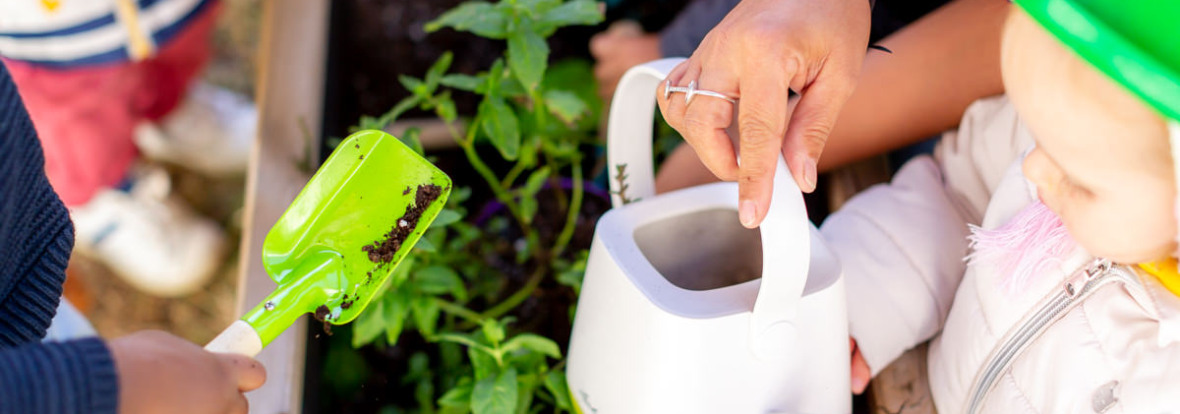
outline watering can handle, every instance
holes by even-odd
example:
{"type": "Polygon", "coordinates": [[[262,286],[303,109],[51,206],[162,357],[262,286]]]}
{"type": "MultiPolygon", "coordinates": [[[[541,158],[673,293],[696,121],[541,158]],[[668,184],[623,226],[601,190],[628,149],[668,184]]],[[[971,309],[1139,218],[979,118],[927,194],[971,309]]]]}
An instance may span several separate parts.
{"type": "MultiPolygon", "coordinates": [[[[774,187],[770,208],[760,227],[763,250],[763,274],[751,321],[751,343],[757,356],[769,358],[785,355],[796,334],[795,321],[799,301],[802,296],[810,263],[810,225],[801,193],[780,154],[775,172],[774,187]],[[767,275],[790,275],[790,277],[764,277],[767,275]]],[[[684,58],[666,58],[630,68],[622,77],[613,97],[609,115],[607,135],[607,156],[613,207],[624,205],[623,195],[632,200],[653,196],[655,192],[652,144],[652,122],[655,111],[655,100],[667,75],[684,58]]]]}
{"type": "Polygon", "coordinates": [[[655,100],[658,87],[667,75],[684,58],[666,58],[633,67],[623,75],[612,98],[607,127],[607,156],[613,207],[624,205],[623,194],[631,201],[652,196],[655,190],[652,144],[652,122],[656,111],[655,100]]]}

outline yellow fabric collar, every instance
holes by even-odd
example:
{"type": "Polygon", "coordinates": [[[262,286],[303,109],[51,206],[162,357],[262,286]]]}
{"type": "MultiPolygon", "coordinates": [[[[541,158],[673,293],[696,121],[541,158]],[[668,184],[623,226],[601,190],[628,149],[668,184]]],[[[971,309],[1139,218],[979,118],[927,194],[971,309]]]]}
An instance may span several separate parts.
{"type": "Polygon", "coordinates": [[[1154,276],[1170,291],[1175,295],[1180,296],[1180,272],[1177,267],[1177,259],[1173,258],[1163,260],[1138,264],[1139,267],[1148,273],[1154,276]]]}

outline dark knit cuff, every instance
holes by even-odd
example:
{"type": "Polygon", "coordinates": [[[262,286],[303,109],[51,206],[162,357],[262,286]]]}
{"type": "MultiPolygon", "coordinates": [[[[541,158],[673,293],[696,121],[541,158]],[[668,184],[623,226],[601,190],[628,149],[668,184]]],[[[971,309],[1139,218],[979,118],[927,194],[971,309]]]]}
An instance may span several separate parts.
{"type": "Polygon", "coordinates": [[[103,341],[97,337],[66,342],[29,344],[15,348],[0,350],[0,410],[0,414],[17,413],[43,413],[47,414],[72,413],[116,414],[118,406],[118,382],[114,362],[108,349],[103,341]]]}
{"type": "Polygon", "coordinates": [[[42,224],[48,244],[37,256],[39,260],[33,261],[30,267],[16,273],[15,284],[10,287],[7,297],[0,295],[0,347],[13,346],[38,341],[43,337],[55,313],[61,296],[73,238],[72,228],[63,210],[52,220],[42,224]]]}

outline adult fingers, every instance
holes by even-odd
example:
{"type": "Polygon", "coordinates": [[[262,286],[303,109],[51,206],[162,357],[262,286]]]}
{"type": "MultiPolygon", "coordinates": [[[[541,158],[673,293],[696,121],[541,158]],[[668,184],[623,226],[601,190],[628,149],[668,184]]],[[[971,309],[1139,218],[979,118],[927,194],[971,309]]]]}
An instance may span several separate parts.
{"type": "Polygon", "coordinates": [[[867,363],[854,340],[850,337],[850,349],[852,350],[851,363],[851,371],[850,375],[851,381],[851,388],[853,393],[858,395],[864,392],[871,377],[871,371],[867,363]]]}
{"type": "Polygon", "coordinates": [[[680,63],[670,71],[668,75],[663,82],[659,83],[656,90],[657,102],[666,122],[674,129],[683,135],[683,123],[684,113],[683,96],[679,99],[675,99],[676,94],[669,94],[665,93],[665,89],[670,86],[680,86],[680,81],[688,70],[691,60],[685,60],[680,63]]]}
{"type": "Polygon", "coordinates": [[[851,93],[852,88],[849,81],[820,77],[805,89],[800,100],[792,113],[785,140],[783,154],[794,177],[801,190],[809,193],[815,190],[817,179],[817,164],[819,157],[834,126],[843,105],[851,93]]]}
{"type": "MultiPolygon", "coordinates": [[[[690,102],[685,102],[686,93],[678,93],[669,98],[674,111],[677,105],[676,101],[684,102],[685,108],[682,134],[698,155],[701,161],[714,175],[723,180],[733,181],[738,178],[738,166],[732,140],[726,130],[733,121],[734,104],[726,100],[711,96],[695,95],[690,102]]],[[[714,71],[712,77],[698,70],[695,74],[691,66],[680,81],[686,84],[698,79],[698,89],[731,94],[724,85],[731,83],[720,77],[714,71]]]]}
{"type": "Polygon", "coordinates": [[[789,119],[788,104],[790,93],[789,82],[795,75],[794,68],[788,67],[781,70],[754,70],[743,73],[742,83],[743,87],[738,121],[741,161],[738,174],[739,190],[739,217],[743,225],[749,228],[757,227],[765,216],[769,206],[773,188],[774,173],[789,119]]]}
{"type": "Polygon", "coordinates": [[[233,378],[236,383],[237,389],[241,392],[251,391],[260,387],[265,383],[267,375],[264,367],[255,359],[242,355],[228,354],[217,354],[219,358],[233,378]]]}

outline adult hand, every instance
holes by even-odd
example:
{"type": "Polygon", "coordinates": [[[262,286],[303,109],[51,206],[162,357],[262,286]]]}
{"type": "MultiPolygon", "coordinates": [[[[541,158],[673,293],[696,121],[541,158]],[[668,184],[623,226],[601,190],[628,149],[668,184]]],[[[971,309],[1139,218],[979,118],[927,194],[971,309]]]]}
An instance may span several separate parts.
{"type": "Polygon", "coordinates": [[[614,24],[607,30],[594,36],[590,42],[590,50],[596,61],[594,69],[594,73],[599,85],[599,93],[605,102],[609,102],[618,83],[624,73],[632,67],[661,57],[659,35],[644,33],[641,27],[635,22],[621,21],[614,24]]]}
{"type": "Polygon", "coordinates": [[[713,174],[724,180],[739,182],[739,213],[742,225],[756,228],[765,216],[771,196],[776,159],[781,150],[799,187],[807,193],[815,190],[818,158],[843,104],[853,91],[867,48],[870,23],[870,3],[865,0],[743,0],[707,35],[692,57],[671,71],[666,81],[672,86],[686,86],[695,79],[698,88],[739,97],[738,133],[741,162],[739,168],[730,138],[725,130],[733,120],[733,104],[722,99],[698,95],[688,104],[681,93],[673,93],[665,100],[663,83],[657,92],[660,108],[669,124],[683,135],[713,174]],[[802,98],[789,100],[791,90],[798,92],[802,98]]]}
{"type": "Polygon", "coordinates": [[[859,349],[856,340],[850,337],[851,365],[850,380],[851,378],[851,389],[854,394],[859,395],[863,393],[867,387],[868,383],[871,379],[871,370],[859,349]]]}
{"type": "Polygon", "coordinates": [[[119,379],[119,410],[120,414],[145,413],[164,413],[218,414],[227,413],[244,414],[248,412],[248,405],[243,393],[260,387],[266,380],[265,369],[254,359],[240,355],[210,353],[198,346],[175,336],[160,331],[143,331],[110,341],[108,345],[114,359],[119,379]]]}

